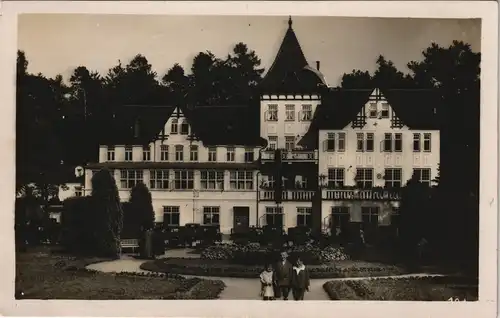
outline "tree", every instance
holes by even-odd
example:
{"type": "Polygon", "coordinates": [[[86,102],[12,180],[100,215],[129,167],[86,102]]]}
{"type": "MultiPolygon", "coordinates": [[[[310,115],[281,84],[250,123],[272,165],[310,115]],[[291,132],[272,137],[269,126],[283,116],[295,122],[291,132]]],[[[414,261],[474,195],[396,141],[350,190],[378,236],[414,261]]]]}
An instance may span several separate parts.
{"type": "Polygon", "coordinates": [[[115,180],[108,169],[102,169],[95,174],[92,179],[92,191],[93,207],[97,216],[96,223],[99,240],[99,254],[107,256],[118,256],[120,245],[120,240],[123,223],[123,213],[115,180]]]}
{"type": "Polygon", "coordinates": [[[155,215],[152,203],[152,199],[150,191],[144,183],[139,183],[131,189],[130,198],[130,207],[129,205],[130,210],[133,215],[139,230],[143,231],[154,228],[155,215]]]}
{"type": "Polygon", "coordinates": [[[190,88],[189,77],[185,75],[185,71],[180,65],[176,63],[173,67],[169,69],[162,79],[162,82],[165,86],[170,96],[170,100],[172,101],[174,105],[185,105],[187,102],[187,96],[190,88]]]}

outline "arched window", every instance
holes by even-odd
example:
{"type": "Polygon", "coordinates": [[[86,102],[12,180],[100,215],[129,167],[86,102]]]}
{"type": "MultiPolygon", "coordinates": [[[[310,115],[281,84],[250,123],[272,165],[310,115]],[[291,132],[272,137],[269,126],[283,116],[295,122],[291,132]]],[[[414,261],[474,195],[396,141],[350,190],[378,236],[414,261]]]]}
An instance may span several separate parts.
{"type": "Polygon", "coordinates": [[[177,134],[178,132],[178,119],[174,118],[173,120],[172,118],[171,127],[171,134],[177,134]]]}
{"type": "Polygon", "coordinates": [[[186,120],[183,120],[182,124],[181,125],[181,134],[184,135],[188,135],[189,133],[189,125],[186,120]]]}

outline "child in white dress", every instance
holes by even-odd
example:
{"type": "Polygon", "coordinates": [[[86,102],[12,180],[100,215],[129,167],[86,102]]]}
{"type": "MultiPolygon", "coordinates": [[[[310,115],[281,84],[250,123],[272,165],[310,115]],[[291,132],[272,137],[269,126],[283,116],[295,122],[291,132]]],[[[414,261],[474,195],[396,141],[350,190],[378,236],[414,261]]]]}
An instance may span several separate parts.
{"type": "Polygon", "coordinates": [[[274,298],[274,272],[271,265],[269,264],[265,266],[265,270],[260,274],[261,290],[261,295],[264,301],[265,300],[273,300],[274,298]]]}

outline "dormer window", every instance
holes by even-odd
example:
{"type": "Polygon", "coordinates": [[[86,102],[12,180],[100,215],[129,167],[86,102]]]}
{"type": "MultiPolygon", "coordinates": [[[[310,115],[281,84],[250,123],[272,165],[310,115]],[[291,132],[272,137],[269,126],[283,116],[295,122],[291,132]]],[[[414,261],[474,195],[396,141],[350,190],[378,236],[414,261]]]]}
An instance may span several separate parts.
{"type": "Polygon", "coordinates": [[[132,157],[133,151],[132,146],[125,146],[125,161],[132,161],[132,157]]]}
{"type": "Polygon", "coordinates": [[[375,103],[370,103],[369,108],[369,117],[372,118],[377,118],[377,104],[375,103]]]}
{"type": "Polygon", "coordinates": [[[385,103],[383,103],[382,106],[381,114],[381,118],[389,118],[389,104],[385,103]]]}
{"type": "Polygon", "coordinates": [[[184,135],[188,135],[189,133],[189,125],[186,120],[184,120],[181,125],[181,134],[184,135]]]}
{"type": "Polygon", "coordinates": [[[171,134],[178,134],[178,120],[179,119],[175,118],[173,120],[172,118],[171,127],[171,134]]]}

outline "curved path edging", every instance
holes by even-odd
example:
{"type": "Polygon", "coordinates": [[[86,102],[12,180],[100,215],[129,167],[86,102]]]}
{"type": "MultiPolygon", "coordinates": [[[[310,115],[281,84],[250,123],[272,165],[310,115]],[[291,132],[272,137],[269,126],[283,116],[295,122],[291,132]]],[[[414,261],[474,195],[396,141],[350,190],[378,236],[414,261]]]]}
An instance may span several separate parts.
{"type": "MultiPolygon", "coordinates": [[[[220,295],[220,299],[233,300],[259,300],[260,284],[259,279],[247,278],[215,277],[210,276],[179,275],[188,278],[196,278],[218,280],[222,281],[227,286],[220,295]]],[[[419,273],[417,274],[410,274],[370,277],[350,277],[319,279],[311,279],[310,293],[309,291],[304,298],[312,300],[325,300],[330,301],[329,297],[323,288],[324,283],[334,280],[338,281],[353,280],[378,279],[385,278],[403,278],[426,277],[436,277],[444,275],[436,274],[419,273]]],[[[149,273],[150,271],[144,270],[139,267],[146,262],[145,260],[133,259],[129,258],[91,264],[86,267],[86,269],[109,273],[149,273]]]]}

